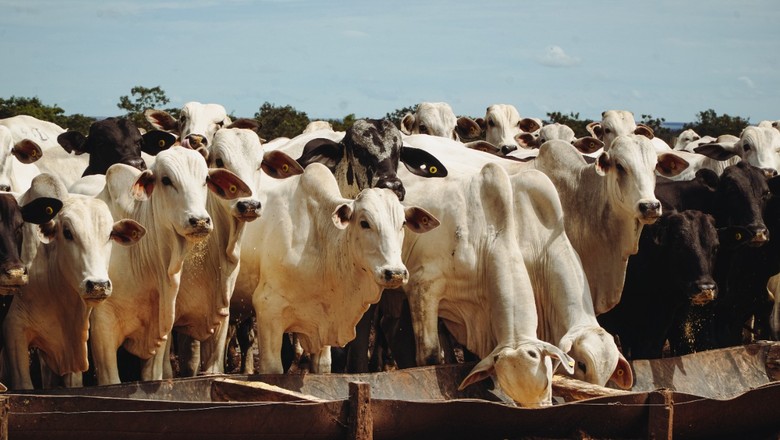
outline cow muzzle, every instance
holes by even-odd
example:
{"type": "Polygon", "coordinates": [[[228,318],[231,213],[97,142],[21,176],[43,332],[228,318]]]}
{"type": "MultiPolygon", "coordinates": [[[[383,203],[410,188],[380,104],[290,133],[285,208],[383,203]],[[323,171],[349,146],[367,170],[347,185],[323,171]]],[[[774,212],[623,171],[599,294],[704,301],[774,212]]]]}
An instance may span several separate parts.
{"type": "Polygon", "coordinates": [[[749,246],[754,247],[759,247],[765,244],[769,239],[769,233],[768,229],[764,228],[757,228],[752,231],[753,232],[753,236],[750,242],[749,241],[749,246]]]}
{"type": "Polygon", "coordinates": [[[508,144],[506,145],[501,146],[500,150],[500,154],[501,156],[505,156],[512,152],[517,150],[519,146],[515,145],[508,144]]]}
{"type": "Polygon", "coordinates": [[[392,190],[398,197],[399,201],[403,201],[405,196],[405,189],[400,179],[394,176],[390,177],[384,177],[379,179],[374,187],[381,188],[386,188],[392,190]]]}
{"type": "Polygon", "coordinates": [[[662,208],[660,202],[656,200],[651,200],[649,201],[643,201],[639,202],[637,206],[642,222],[646,224],[653,224],[661,216],[662,208]]]}
{"type": "Polygon", "coordinates": [[[189,223],[185,236],[189,241],[199,241],[207,237],[213,228],[211,218],[207,216],[208,217],[190,217],[188,221],[189,223]]]}
{"type": "Polygon", "coordinates": [[[233,215],[237,220],[243,221],[250,222],[260,217],[261,206],[261,202],[256,200],[241,200],[236,203],[233,211],[233,215]]]}
{"type": "Polygon", "coordinates": [[[405,284],[408,280],[408,271],[404,268],[386,268],[380,270],[376,277],[377,284],[378,284],[384,288],[398,288],[405,284]]]}
{"type": "Polygon", "coordinates": [[[26,285],[29,281],[27,268],[23,266],[16,266],[4,270],[0,276],[0,288],[14,289],[26,285]]]}
{"type": "Polygon", "coordinates": [[[203,135],[190,134],[181,142],[181,146],[195,150],[207,147],[208,141],[203,135]]]}
{"type": "Polygon", "coordinates": [[[690,295],[690,304],[695,306],[699,306],[704,305],[709,303],[717,298],[717,285],[713,282],[703,282],[697,284],[695,289],[696,293],[690,295]]]}
{"type": "Polygon", "coordinates": [[[84,286],[84,292],[82,297],[87,304],[91,304],[98,303],[108,298],[112,292],[112,285],[110,280],[104,279],[98,280],[86,280],[84,286]]]}

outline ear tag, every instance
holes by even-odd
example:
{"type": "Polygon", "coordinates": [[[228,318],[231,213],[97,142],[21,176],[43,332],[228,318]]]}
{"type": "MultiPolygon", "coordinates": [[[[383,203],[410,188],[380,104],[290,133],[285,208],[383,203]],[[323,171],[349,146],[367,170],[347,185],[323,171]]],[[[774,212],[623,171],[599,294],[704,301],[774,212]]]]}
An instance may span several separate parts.
{"type": "MultiPolygon", "coordinates": [[[[624,375],[625,373],[623,369],[619,369],[617,372],[618,377],[620,377],[624,375]]],[[[573,365],[573,361],[571,364],[573,365]]]]}
{"type": "Polygon", "coordinates": [[[235,185],[230,185],[229,190],[232,193],[236,193],[237,189],[237,186],[235,185]]]}
{"type": "Polygon", "coordinates": [[[53,213],[53,208],[49,206],[45,207],[45,213],[48,215],[52,215],[53,213]]]}
{"type": "Polygon", "coordinates": [[[437,167],[435,166],[431,166],[429,169],[430,174],[436,174],[438,171],[437,167]]]}
{"type": "Polygon", "coordinates": [[[165,141],[162,139],[161,138],[158,142],[159,147],[164,147],[165,145],[165,141]]]}
{"type": "Polygon", "coordinates": [[[427,225],[429,222],[429,220],[427,216],[421,218],[421,222],[423,225],[427,225]]]}
{"type": "Polygon", "coordinates": [[[135,239],[136,239],[140,236],[139,235],[138,231],[133,231],[132,233],[132,237],[135,239]]]}
{"type": "Polygon", "coordinates": [[[740,232],[736,232],[735,237],[736,240],[739,241],[742,239],[742,234],[740,232]]]}
{"type": "Polygon", "coordinates": [[[33,150],[31,153],[31,157],[37,157],[38,153],[37,155],[37,151],[33,150]]]}
{"type": "Polygon", "coordinates": [[[282,171],[285,173],[289,172],[289,165],[287,164],[283,164],[282,167],[282,171]]]}

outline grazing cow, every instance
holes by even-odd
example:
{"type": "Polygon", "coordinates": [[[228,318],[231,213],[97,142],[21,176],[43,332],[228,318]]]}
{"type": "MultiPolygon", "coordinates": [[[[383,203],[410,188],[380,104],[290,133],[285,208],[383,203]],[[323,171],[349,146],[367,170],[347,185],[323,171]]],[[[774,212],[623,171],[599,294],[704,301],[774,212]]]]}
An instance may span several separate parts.
{"type": "Polygon", "coordinates": [[[732,144],[726,139],[719,138],[718,143],[707,144],[694,148],[694,152],[719,160],[725,160],[734,156],[738,156],[744,161],[762,170],[767,177],[771,177],[777,175],[780,168],[780,132],[772,127],[748,126],[742,131],[738,140],[732,144]]]}
{"type": "Polygon", "coordinates": [[[11,131],[14,143],[27,139],[39,145],[44,151],[49,149],[58,147],[57,137],[66,130],[54,123],[38,119],[28,115],[18,115],[0,120],[0,126],[5,126],[11,131]]]}
{"type": "Polygon", "coordinates": [[[715,257],[718,246],[732,246],[746,241],[749,235],[744,228],[734,227],[716,230],[714,217],[697,210],[678,211],[664,211],[657,222],[644,228],[640,237],[639,252],[629,259],[623,293],[620,301],[612,310],[599,316],[599,322],[608,330],[619,337],[623,352],[633,359],[660,358],[675,314],[687,304],[702,305],[715,299],[718,289],[714,276],[715,257]]]}
{"type": "Polygon", "coordinates": [[[478,119],[477,122],[485,133],[485,140],[496,148],[502,155],[506,155],[517,149],[519,145],[516,138],[524,132],[531,133],[537,131],[542,125],[541,120],[529,118],[521,119],[518,111],[514,106],[507,104],[496,104],[489,106],[486,110],[486,114],[484,119],[478,119]]]}
{"type": "Polygon", "coordinates": [[[552,375],[558,360],[563,361],[568,372],[573,373],[574,361],[557,347],[537,338],[537,313],[532,284],[517,237],[521,227],[513,214],[513,195],[512,184],[506,171],[495,163],[487,163],[477,172],[452,174],[447,179],[428,181],[404,177],[410,185],[409,202],[425,205],[443,222],[438,229],[424,235],[410,234],[405,238],[404,249],[406,264],[409,269],[409,281],[403,290],[408,297],[416,343],[416,358],[418,365],[442,363],[438,334],[438,318],[442,318],[447,328],[458,342],[481,359],[461,384],[461,388],[494,375],[501,389],[516,402],[524,406],[550,405],[552,375]]]}
{"type": "Polygon", "coordinates": [[[261,373],[282,373],[282,364],[279,357],[283,332],[297,332],[304,350],[315,354],[314,369],[328,371],[329,345],[343,346],[355,337],[355,326],[369,305],[378,301],[383,288],[396,288],[407,281],[408,272],[400,259],[404,225],[416,234],[426,232],[438,226],[438,220],[420,208],[403,206],[392,192],[381,188],[363,189],[353,201],[342,197],[335,179],[329,170],[320,164],[310,164],[302,177],[270,182],[263,192],[265,203],[263,216],[248,226],[244,242],[249,249],[242,250],[241,274],[236,285],[238,291],[247,281],[256,285],[252,298],[257,318],[261,373]],[[255,280],[242,280],[243,275],[255,280]]]}
{"type": "MultiPolygon", "coordinates": [[[[174,147],[160,153],[151,168],[142,172],[123,164],[112,165],[106,175],[106,185],[97,197],[107,203],[115,219],[128,218],[133,219],[146,226],[148,237],[136,246],[114,248],[109,273],[114,285],[113,293],[91,316],[91,342],[99,384],[119,383],[116,351],[122,345],[131,353],[143,359],[151,358],[165,341],[173,326],[182,268],[187,254],[199,242],[205,239],[213,228],[211,218],[206,209],[207,191],[211,191],[226,199],[249,196],[249,190],[245,183],[227,170],[208,170],[202,155],[185,148],[174,147]]],[[[161,379],[163,371],[144,369],[144,379],[161,379]]]]}
{"type": "Polygon", "coordinates": [[[65,151],[78,155],[89,153],[89,163],[81,176],[104,174],[111,165],[121,163],[134,167],[142,171],[147,169],[147,165],[141,155],[142,152],[153,156],[173,145],[176,140],[174,135],[158,130],[153,130],[142,134],[132,121],[127,118],[111,118],[95,122],[90,126],[88,137],[76,131],[70,131],[60,134],[57,139],[59,143],[65,151]]]}
{"type": "Polygon", "coordinates": [[[468,139],[478,138],[481,133],[481,128],[475,121],[467,117],[456,118],[452,108],[446,102],[423,102],[417,105],[415,113],[408,112],[403,118],[400,123],[400,128],[403,133],[407,135],[418,134],[426,134],[434,136],[443,137],[459,141],[463,138],[468,139]]]}
{"type": "Polygon", "coordinates": [[[688,165],[676,156],[668,154],[657,155],[648,138],[637,135],[615,137],[609,150],[605,150],[593,164],[587,164],[579,152],[565,141],[553,140],[542,145],[534,163],[536,168],[548,175],[559,192],[564,214],[566,233],[580,256],[589,282],[596,314],[604,313],[616,305],[622,292],[628,258],[637,252],[638,242],[643,226],[655,222],[661,214],[661,205],[654,194],[656,170],[664,175],[672,175],[683,170],[688,165]]]}
{"type": "Polygon", "coordinates": [[[145,117],[150,124],[157,129],[166,131],[177,135],[181,141],[182,146],[196,150],[203,147],[207,147],[212,143],[216,131],[231,124],[231,120],[223,106],[218,104],[204,104],[192,101],[185,104],[181,110],[178,120],[163,110],[149,109],[145,111],[145,117]]]}
{"type": "MultiPolygon", "coordinates": [[[[124,245],[133,245],[145,234],[145,229],[135,221],[126,219],[114,222],[105,202],[87,196],[71,195],[65,201],[55,220],[40,226],[42,242],[30,267],[29,282],[14,299],[3,326],[7,358],[10,362],[11,386],[17,389],[31,389],[29,347],[37,347],[47,367],[59,376],[86,371],[88,367],[87,352],[87,339],[91,310],[111,294],[112,286],[108,273],[112,241],[124,245]]],[[[39,240],[35,235],[25,240],[39,240]]]]}
{"type": "Polygon", "coordinates": [[[42,158],[42,150],[36,143],[28,139],[24,139],[18,142],[14,142],[11,131],[5,126],[0,126],[0,191],[8,191],[21,192],[25,191],[29,188],[34,177],[40,174],[40,170],[32,163],[42,158]]]}
{"type": "Polygon", "coordinates": [[[268,175],[275,178],[286,178],[304,172],[296,161],[280,151],[274,151],[263,154],[263,148],[256,133],[247,129],[228,127],[217,132],[209,149],[208,163],[210,168],[225,169],[232,172],[248,185],[251,192],[248,196],[227,201],[210,192],[206,205],[214,226],[208,238],[200,243],[185,258],[179,293],[176,303],[176,319],[174,327],[180,338],[180,367],[182,376],[191,376],[198,373],[202,357],[203,370],[208,373],[220,373],[224,370],[226,337],[228,329],[229,307],[239,269],[241,244],[247,222],[255,221],[260,215],[261,169],[268,175]],[[203,356],[193,356],[189,358],[188,344],[183,334],[203,343],[203,356]]]}

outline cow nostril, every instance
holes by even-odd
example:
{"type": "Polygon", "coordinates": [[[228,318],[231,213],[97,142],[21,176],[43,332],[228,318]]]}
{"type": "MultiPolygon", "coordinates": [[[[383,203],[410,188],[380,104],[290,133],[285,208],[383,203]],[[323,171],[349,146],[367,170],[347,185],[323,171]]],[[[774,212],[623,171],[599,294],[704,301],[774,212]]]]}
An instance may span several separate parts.
{"type": "Polygon", "coordinates": [[[770,168],[763,168],[762,171],[766,177],[772,177],[777,176],[778,173],[776,169],[770,168]]]}
{"type": "Polygon", "coordinates": [[[513,151],[517,150],[517,147],[512,145],[505,145],[501,147],[501,153],[504,155],[506,155],[512,152],[513,151]]]}
{"type": "Polygon", "coordinates": [[[697,286],[700,292],[701,291],[713,291],[716,289],[716,285],[713,283],[701,283],[697,286]]]}
{"type": "Polygon", "coordinates": [[[0,191],[9,192],[11,191],[11,189],[10,185],[6,184],[0,184],[0,191]]]}
{"type": "Polygon", "coordinates": [[[660,203],[658,202],[644,202],[639,204],[639,208],[642,213],[652,212],[653,211],[657,211],[660,207],[660,203]]]}

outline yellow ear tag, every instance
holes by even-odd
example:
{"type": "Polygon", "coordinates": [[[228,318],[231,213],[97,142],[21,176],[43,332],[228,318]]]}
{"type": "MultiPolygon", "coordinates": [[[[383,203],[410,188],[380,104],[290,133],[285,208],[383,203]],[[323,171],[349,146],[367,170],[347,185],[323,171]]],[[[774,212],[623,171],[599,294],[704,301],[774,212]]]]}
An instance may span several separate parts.
{"type": "Polygon", "coordinates": [[[165,142],[163,139],[159,140],[158,143],[159,147],[164,147],[166,143],[165,142]]]}
{"type": "Polygon", "coordinates": [[[53,213],[53,208],[48,206],[45,209],[46,214],[48,215],[52,215],[53,213]]]}
{"type": "Polygon", "coordinates": [[[742,238],[742,234],[739,232],[738,231],[735,235],[735,239],[738,241],[740,241],[742,238]]]}
{"type": "Polygon", "coordinates": [[[282,169],[283,172],[286,173],[289,171],[289,165],[287,164],[283,164],[282,169]]]}
{"type": "Polygon", "coordinates": [[[423,225],[427,225],[429,221],[428,217],[426,216],[427,217],[422,217],[421,222],[423,225]]]}
{"type": "Polygon", "coordinates": [[[132,233],[132,237],[135,239],[137,239],[139,235],[138,231],[133,231],[132,233]]]}
{"type": "Polygon", "coordinates": [[[430,174],[436,174],[438,170],[437,171],[437,167],[433,166],[432,165],[429,169],[430,174]]]}
{"type": "Polygon", "coordinates": [[[619,369],[617,372],[618,377],[619,376],[623,376],[624,374],[625,373],[623,369],[619,369]]]}
{"type": "Polygon", "coordinates": [[[37,157],[37,151],[32,151],[31,153],[31,157],[37,157]]]}
{"type": "MultiPolygon", "coordinates": [[[[574,360],[570,360],[569,362],[568,360],[568,365],[573,368],[575,366],[575,362],[574,360]]],[[[619,375],[623,373],[620,369],[618,373],[619,375]]]]}
{"type": "Polygon", "coordinates": [[[237,189],[236,185],[230,185],[229,190],[232,193],[236,193],[237,189]]]}

